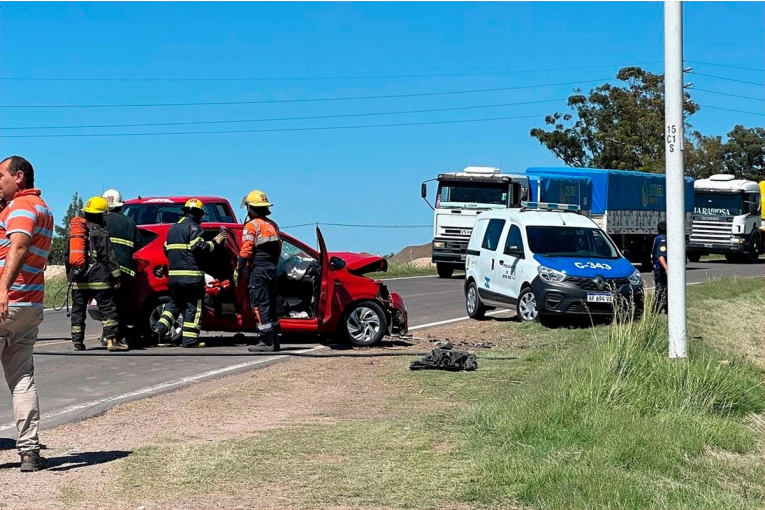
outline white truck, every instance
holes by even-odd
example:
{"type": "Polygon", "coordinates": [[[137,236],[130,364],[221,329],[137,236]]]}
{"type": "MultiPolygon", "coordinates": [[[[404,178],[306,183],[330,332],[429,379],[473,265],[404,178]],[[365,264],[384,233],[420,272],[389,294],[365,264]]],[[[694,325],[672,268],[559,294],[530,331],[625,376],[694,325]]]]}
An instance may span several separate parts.
{"type": "Polygon", "coordinates": [[[528,177],[524,175],[502,174],[498,168],[470,166],[459,172],[439,174],[437,178],[421,183],[421,196],[434,211],[432,254],[431,259],[436,265],[438,274],[442,279],[451,277],[455,269],[464,269],[468,244],[476,218],[483,211],[520,206],[521,201],[526,199],[528,192],[528,177]],[[434,181],[438,183],[434,207],[427,199],[427,182],[434,181]]]}
{"type": "Polygon", "coordinates": [[[713,254],[724,254],[727,260],[733,262],[756,262],[765,247],[761,213],[762,209],[761,189],[757,182],[735,178],[732,174],[718,174],[694,182],[694,196],[693,225],[687,252],[688,259],[694,262],[699,260],[702,255],[713,254]]]}

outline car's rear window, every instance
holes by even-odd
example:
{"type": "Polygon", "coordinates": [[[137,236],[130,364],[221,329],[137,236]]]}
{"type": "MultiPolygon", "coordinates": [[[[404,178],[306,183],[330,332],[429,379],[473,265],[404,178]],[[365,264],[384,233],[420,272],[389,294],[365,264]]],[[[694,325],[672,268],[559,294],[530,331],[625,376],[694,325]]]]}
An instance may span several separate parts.
{"type": "MultiPolygon", "coordinates": [[[[183,216],[182,208],[182,204],[158,203],[144,203],[142,204],[129,204],[125,206],[123,211],[125,215],[132,219],[136,225],[145,225],[175,223],[183,216]]],[[[204,203],[205,215],[203,221],[208,222],[231,223],[237,223],[236,219],[232,215],[229,207],[226,203],[216,202],[204,203]]]]}

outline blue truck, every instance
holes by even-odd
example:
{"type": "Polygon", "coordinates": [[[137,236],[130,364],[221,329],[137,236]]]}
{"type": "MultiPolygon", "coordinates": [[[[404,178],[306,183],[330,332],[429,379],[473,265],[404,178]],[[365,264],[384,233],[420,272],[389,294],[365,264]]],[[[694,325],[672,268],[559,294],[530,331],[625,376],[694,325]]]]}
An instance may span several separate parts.
{"type": "Polygon", "coordinates": [[[542,202],[562,204],[570,204],[579,206],[581,213],[590,216],[592,210],[593,180],[587,176],[569,175],[559,175],[533,172],[527,175],[528,179],[527,187],[529,192],[527,200],[534,202],[542,202]]]}
{"type": "MultiPolygon", "coordinates": [[[[525,174],[529,176],[529,190],[533,189],[531,182],[541,176],[549,179],[551,176],[588,178],[591,182],[591,206],[589,210],[591,217],[611,238],[630,261],[640,263],[644,272],[651,269],[650,254],[658,223],[666,218],[666,182],[665,175],[633,171],[564,167],[532,167],[525,170],[525,174]]],[[[685,177],[685,228],[687,241],[691,232],[694,199],[693,178],[685,177]]],[[[580,196],[579,200],[583,202],[586,197],[580,196]]]]}

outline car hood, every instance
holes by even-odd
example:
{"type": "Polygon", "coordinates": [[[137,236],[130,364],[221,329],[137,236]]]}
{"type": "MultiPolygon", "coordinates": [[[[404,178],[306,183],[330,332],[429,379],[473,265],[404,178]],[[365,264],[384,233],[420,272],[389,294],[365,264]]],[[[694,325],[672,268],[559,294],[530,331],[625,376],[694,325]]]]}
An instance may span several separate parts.
{"type": "Polygon", "coordinates": [[[533,257],[540,265],[549,267],[562,272],[570,276],[590,278],[600,275],[605,278],[626,278],[636,270],[629,261],[622,257],[614,259],[581,258],[565,257],[543,256],[535,254],[533,257]]]}
{"type": "Polygon", "coordinates": [[[369,255],[347,252],[330,252],[328,256],[340,258],[345,261],[347,270],[352,273],[357,275],[361,275],[373,272],[383,272],[387,271],[388,263],[386,259],[379,256],[369,255]]]}

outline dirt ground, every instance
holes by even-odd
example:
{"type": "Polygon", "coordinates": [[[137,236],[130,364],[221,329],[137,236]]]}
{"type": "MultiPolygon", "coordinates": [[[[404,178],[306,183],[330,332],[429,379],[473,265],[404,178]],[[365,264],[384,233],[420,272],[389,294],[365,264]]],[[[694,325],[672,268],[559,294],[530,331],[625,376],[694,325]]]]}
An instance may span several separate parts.
{"type": "MultiPolygon", "coordinates": [[[[386,413],[385,402],[395,395],[396,389],[385,383],[383,375],[418,358],[416,353],[430,351],[435,340],[449,336],[455,345],[472,351],[483,346],[460,342],[468,338],[482,338],[481,342],[502,341],[498,326],[501,322],[491,320],[484,323],[466,322],[421,331],[404,346],[388,346],[383,349],[411,352],[413,356],[366,358],[298,358],[246,373],[199,383],[174,392],[117,406],[100,416],[42,431],[41,439],[47,448],[42,453],[53,462],[50,470],[29,474],[18,471],[19,459],[12,442],[6,441],[0,451],[0,509],[97,508],[135,508],[139,506],[114,501],[110,489],[116,479],[122,459],[140,447],[200,443],[250,437],[267,430],[302,423],[335,423],[343,420],[382,417],[386,413]],[[67,505],[75,499],[79,503],[67,505]]],[[[275,488],[268,493],[232,498],[191,498],[178,501],[145,501],[140,504],[146,510],[156,508],[274,508],[279,506],[279,489],[275,488]]]]}

